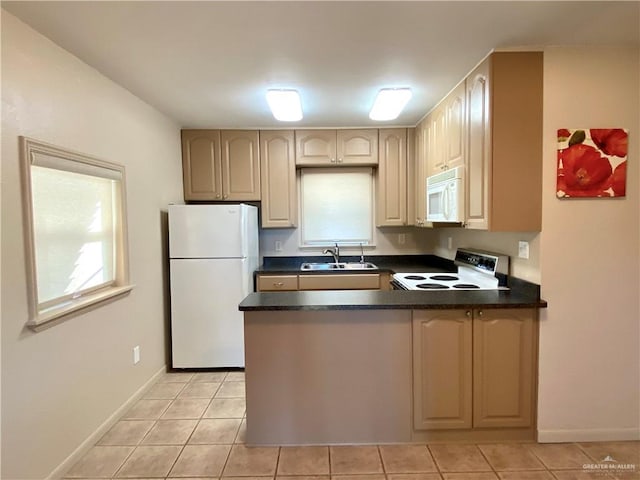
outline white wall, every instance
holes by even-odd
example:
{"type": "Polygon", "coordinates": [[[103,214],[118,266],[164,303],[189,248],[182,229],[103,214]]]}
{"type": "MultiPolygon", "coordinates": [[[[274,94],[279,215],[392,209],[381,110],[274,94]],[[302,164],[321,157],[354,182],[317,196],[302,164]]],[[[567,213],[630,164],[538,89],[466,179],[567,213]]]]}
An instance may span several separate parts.
{"type": "Polygon", "coordinates": [[[179,127],[161,114],[4,11],[2,15],[2,296],[2,479],[44,478],[58,466],[111,415],[166,364],[165,331],[165,237],[161,214],[168,203],[182,199],[179,127]],[[26,329],[27,306],[19,172],[18,135],[24,135],[126,165],[131,280],[136,286],[129,296],[38,333],[26,329]],[[140,344],[142,361],[135,367],[132,363],[132,347],[140,344]]]}
{"type": "Polygon", "coordinates": [[[540,335],[539,436],[541,441],[627,439],[640,439],[640,312],[638,302],[640,283],[639,201],[640,173],[638,162],[640,151],[640,53],[639,49],[549,48],[545,50],[544,111],[543,229],[540,242],[540,262],[542,293],[550,307],[542,312],[540,335]],[[556,129],[581,128],[626,128],[630,131],[626,199],[556,199],[555,194],[556,172],[556,129]]]}

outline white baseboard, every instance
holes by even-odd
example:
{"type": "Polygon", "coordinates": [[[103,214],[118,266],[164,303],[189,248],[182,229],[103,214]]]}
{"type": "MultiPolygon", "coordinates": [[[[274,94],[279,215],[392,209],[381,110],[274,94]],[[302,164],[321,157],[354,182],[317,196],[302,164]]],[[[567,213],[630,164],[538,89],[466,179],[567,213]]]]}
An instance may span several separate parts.
{"type": "Polygon", "coordinates": [[[543,443],[585,442],[606,441],[631,441],[640,440],[640,428],[624,428],[622,429],[587,429],[565,430],[538,430],[538,442],[543,443]]]}
{"type": "Polygon", "coordinates": [[[105,433],[111,429],[111,428],[135,402],[137,402],[158,379],[162,375],[167,371],[167,367],[163,366],[109,417],[59,465],[46,477],[46,480],[54,480],[62,478],[73,465],[78,462],[83,455],[99,441],[105,433]]]}

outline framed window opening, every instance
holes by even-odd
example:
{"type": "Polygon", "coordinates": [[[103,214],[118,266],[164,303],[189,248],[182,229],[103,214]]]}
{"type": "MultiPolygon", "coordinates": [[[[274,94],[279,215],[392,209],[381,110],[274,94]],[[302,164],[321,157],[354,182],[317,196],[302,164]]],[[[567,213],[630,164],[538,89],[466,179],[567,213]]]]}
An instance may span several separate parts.
{"type": "Polygon", "coordinates": [[[107,302],[130,291],[134,287],[129,284],[128,248],[126,220],[125,167],[121,165],[96,158],[25,137],[20,137],[23,201],[29,306],[29,326],[36,330],[79,311],[107,302]]]}
{"type": "Polygon", "coordinates": [[[329,246],[335,244],[357,246],[361,244],[372,248],[375,244],[374,177],[372,168],[360,167],[342,168],[304,168],[300,170],[300,247],[305,248],[329,246]]]}

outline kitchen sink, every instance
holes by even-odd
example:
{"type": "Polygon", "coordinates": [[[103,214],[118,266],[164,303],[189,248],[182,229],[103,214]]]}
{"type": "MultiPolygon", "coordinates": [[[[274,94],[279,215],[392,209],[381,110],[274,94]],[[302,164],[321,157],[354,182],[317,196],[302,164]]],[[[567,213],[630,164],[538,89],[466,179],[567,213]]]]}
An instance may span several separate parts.
{"type": "Polygon", "coordinates": [[[362,263],[358,262],[348,262],[344,263],[304,263],[300,266],[302,271],[319,271],[354,270],[373,270],[378,268],[375,264],[367,262],[362,263]]]}

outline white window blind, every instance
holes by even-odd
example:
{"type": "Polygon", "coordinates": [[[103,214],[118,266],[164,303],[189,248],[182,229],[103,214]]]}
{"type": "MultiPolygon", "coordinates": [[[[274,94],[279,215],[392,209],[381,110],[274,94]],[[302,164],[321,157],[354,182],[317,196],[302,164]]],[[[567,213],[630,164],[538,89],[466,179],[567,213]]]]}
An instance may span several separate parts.
{"type": "Polygon", "coordinates": [[[129,290],[128,279],[124,199],[124,167],[28,139],[23,139],[23,165],[26,181],[25,199],[30,241],[28,254],[32,311],[31,326],[37,326],[46,322],[129,290]]]}
{"type": "Polygon", "coordinates": [[[328,245],[336,242],[369,245],[373,244],[374,217],[373,204],[373,173],[371,168],[350,168],[330,169],[315,168],[301,170],[301,242],[303,246],[328,245]]]}

